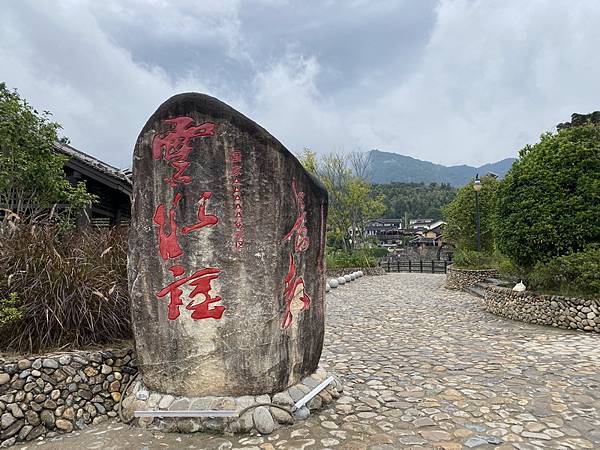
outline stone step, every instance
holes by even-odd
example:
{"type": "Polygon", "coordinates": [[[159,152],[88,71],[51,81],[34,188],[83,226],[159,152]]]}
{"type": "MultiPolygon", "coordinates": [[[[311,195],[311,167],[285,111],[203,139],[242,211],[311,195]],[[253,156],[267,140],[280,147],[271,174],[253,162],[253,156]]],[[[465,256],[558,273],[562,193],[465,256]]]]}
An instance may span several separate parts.
{"type": "Polygon", "coordinates": [[[486,281],[482,281],[478,282],[473,286],[475,287],[484,290],[488,287],[489,287],[491,283],[488,283],[487,280],[486,281]]]}
{"type": "Polygon", "coordinates": [[[484,296],[485,291],[483,288],[476,286],[470,286],[472,287],[467,287],[465,290],[469,293],[478,297],[483,298],[484,296]]]}

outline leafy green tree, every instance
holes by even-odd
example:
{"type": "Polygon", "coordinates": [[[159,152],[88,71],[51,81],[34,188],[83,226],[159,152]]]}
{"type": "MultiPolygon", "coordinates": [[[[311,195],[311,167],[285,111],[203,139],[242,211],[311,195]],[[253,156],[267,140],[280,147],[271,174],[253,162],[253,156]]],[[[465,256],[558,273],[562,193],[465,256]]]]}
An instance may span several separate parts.
{"type": "Polygon", "coordinates": [[[307,148],[304,148],[297,157],[305,169],[313,175],[317,176],[318,164],[318,159],[316,153],[307,148]]]}
{"type": "Polygon", "coordinates": [[[498,248],[518,265],[528,268],[539,262],[546,262],[553,258],[580,251],[588,244],[600,241],[600,124],[587,124],[561,129],[558,133],[545,133],[537,144],[523,148],[520,152],[520,156],[502,182],[498,191],[498,209],[496,233],[498,248]]]}
{"type": "Polygon", "coordinates": [[[93,196],[87,192],[83,183],[72,187],[65,177],[63,167],[67,157],[59,154],[53,149],[58,137],[59,124],[50,120],[50,113],[46,111],[40,113],[34,109],[15,91],[9,90],[4,83],[0,83],[0,209],[5,210],[2,217],[18,217],[25,220],[47,211],[53,206],[59,204],[61,217],[71,217],[93,201],[93,196]]]}
{"type": "MultiPolygon", "coordinates": [[[[447,223],[444,229],[445,240],[455,243],[461,250],[477,250],[476,219],[476,194],[472,181],[459,189],[453,201],[443,208],[444,219],[447,223]]],[[[481,248],[483,252],[491,253],[494,249],[494,225],[496,194],[499,182],[492,176],[485,176],[481,179],[481,189],[479,193],[479,203],[481,248]]]]}
{"type": "Polygon", "coordinates": [[[349,250],[363,244],[362,239],[364,229],[368,220],[382,215],[385,209],[382,198],[371,195],[371,185],[361,176],[356,173],[366,173],[368,161],[362,160],[357,155],[334,153],[323,156],[319,159],[315,153],[306,149],[298,156],[304,167],[321,181],[329,193],[329,204],[327,230],[327,236],[328,244],[334,248],[349,250]]]}

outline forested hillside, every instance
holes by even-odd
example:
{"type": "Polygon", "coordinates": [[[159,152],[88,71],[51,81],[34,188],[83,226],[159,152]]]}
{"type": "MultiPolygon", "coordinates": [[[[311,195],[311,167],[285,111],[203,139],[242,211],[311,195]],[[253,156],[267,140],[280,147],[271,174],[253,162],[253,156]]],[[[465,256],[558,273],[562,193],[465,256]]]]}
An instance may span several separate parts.
{"type": "Polygon", "coordinates": [[[386,206],[384,218],[403,218],[406,211],[410,219],[419,218],[425,218],[442,219],[441,208],[445,205],[452,201],[456,193],[456,189],[448,184],[441,184],[433,183],[429,184],[419,183],[388,183],[386,184],[372,184],[371,194],[376,197],[380,195],[383,196],[383,201],[386,206]]]}
{"type": "Polygon", "coordinates": [[[477,167],[467,165],[447,166],[417,159],[404,155],[376,150],[372,150],[369,154],[370,162],[370,175],[369,179],[373,182],[382,183],[398,182],[405,183],[447,183],[458,188],[465,184],[477,174],[482,176],[489,172],[496,173],[501,179],[510,168],[516,159],[510,158],[477,167]]]}

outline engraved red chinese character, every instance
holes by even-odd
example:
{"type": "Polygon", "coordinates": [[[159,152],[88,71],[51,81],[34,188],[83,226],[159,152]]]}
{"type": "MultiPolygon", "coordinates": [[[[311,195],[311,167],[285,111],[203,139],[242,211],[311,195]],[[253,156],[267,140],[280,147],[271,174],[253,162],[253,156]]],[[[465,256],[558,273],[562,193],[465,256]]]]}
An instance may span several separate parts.
{"type": "Polygon", "coordinates": [[[175,208],[181,199],[181,194],[177,193],[172,202],[172,205],[169,209],[168,216],[169,224],[167,233],[166,229],[165,204],[160,204],[156,210],[152,221],[159,226],[159,250],[161,257],[165,260],[181,256],[183,252],[178,242],[177,235],[177,225],[175,219],[175,208]]]}
{"type": "MultiPolygon", "coordinates": [[[[188,298],[192,300],[186,305],[186,309],[192,311],[191,318],[197,320],[211,318],[220,320],[226,307],[219,305],[212,305],[222,299],[218,296],[214,297],[210,295],[212,281],[218,278],[220,270],[216,268],[205,268],[194,272],[191,276],[179,278],[161,290],[156,294],[158,298],[162,298],[169,294],[170,298],[168,306],[168,320],[176,320],[180,314],[180,307],[184,304],[181,298],[183,291],[180,287],[187,284],[194,289],[188,294],[188,298]],[[194,298],[201,294],[205,299],[199,303],[194,303],[194,298]]],[[[183,266],[177,265],[169,269],[175,277],[180,277],[184,274],[185,270],[183,266]]]]}
{"type": "Polygon", "coordinates": [[[304,198],[304,192],[298,192],[295,178],[292,181],[292,188],[298,211],[298,216],[291,230],[283,237],[282,241],[290,240],[295,233],[294,248],[296,252],[302,252],[308,249],[310,241],[307,235],[308,231],[307,227],[305,225],[306,216],[304,198]]]}
{"type": "Polygon", "coordinates": [[[183,116],[165,120],[164,122],[174,127],[162,135],[156,134],[153,139],[152,145],[153,157],[156,160],[163,158],[177,171],[169,178],[164,179],[170,186],[174,187],[179,183],[189,184],[193,178],[183,173],[189,166],[188,156],[192,149],[190,142],[194,138],[214,136],[215,124],[210,122],[206,122],[199,125],[194,125],[194,119],[186,116],[183,116]]]}
{"type": "Polygon", "coordinates": [[[242,156],[241,152],[237,150],[230,152],[230,161],[234,163],[238,163],[241,162],[242,156]]]}
{"type": "Polygon", "coordinates": [[[237,166],[233,166],[231,172],[233,176],[237,177],[241,175],[241,166],[235,165],[237,166]]]}
{"type": "MultiPolygon", "coordinates": [[[[158,233],[159,239],[159,250],[161,257],[165,260],[176,258],[184,254],[179,244],[177,234],[178,230],[175,218],[175,208],[183,196],[177,192],[168,213],[168,218],[169,222],[167,231],[165,212],[165,204],[160,204],[157,208],[153,220],[159,227],[158,233]]],[[[187,234],[192,231],[208,226],[213,226],[217,224],[219,219],[215,214],[206,214],[206,203],[212,196],[212,192],[203,192],[198,203],[198,213],[197,211],[198,222],[191,225],[185,226],[181,229],[182,234],[187,234]]]]}
{"type": "Polygon", "coordinates": [[[213,214],[206,214],[206,204],[208,200],[212,197],[212,192],[202,192],[201,196],[198,202],[198,213],[197,211],[198,222],[192,225],[186,226],[182,228],[182,233],[186,234],[192,231],[208,226],[215,226],[218,222],[218,217],[213,214]]]}
{"type": "Polygon", "coordinates": [[[285,302],[285,310],[284,317],[281,328],[286,329],[292,324],[294,315],[301,311],[307,310],[310,306],[311,299],[305,291],[304,281],[302,277],[296,276],[296,267],[293,255],[290,254],[289,270],[284,280],[285,282],[284,298],[285,302]],[[301,306],[297,305],[301,302],[301,306]]]}

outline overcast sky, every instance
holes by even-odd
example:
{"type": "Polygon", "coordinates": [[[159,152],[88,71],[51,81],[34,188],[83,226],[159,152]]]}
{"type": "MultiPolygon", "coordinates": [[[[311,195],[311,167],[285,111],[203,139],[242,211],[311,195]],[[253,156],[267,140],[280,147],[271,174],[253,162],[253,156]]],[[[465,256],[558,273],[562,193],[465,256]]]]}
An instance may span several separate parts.
{"type": "Polygon", "coordinates": [[[365,0],[315,1],[258,0],[240,1],[218,0],[3,0],[0,12],[0,78],[38,108],[50,110],[73,146],[119,167],[130,167],[133,144],[143,124],[161,103],[173,94],[191,90],[216,96],[264,126],[294,153],[307,146],[319,152],[380,149],[445,164],[481,164],[516,155],[519,149],[576,112],[587,113],[600,108],[600,0],[365,0]]]}

